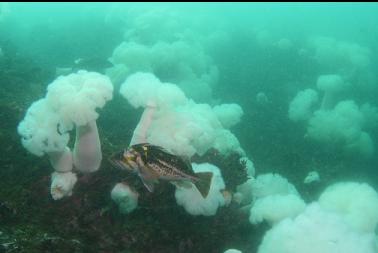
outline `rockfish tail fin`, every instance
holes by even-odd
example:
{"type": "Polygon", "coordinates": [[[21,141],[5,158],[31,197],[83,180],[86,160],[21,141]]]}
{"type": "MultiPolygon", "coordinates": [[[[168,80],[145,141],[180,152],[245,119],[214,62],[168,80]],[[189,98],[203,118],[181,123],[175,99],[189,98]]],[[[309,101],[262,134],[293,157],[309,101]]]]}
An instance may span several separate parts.
{"type": "Polygon", "coordinates": [[[201,194],[203,198],[206,198],[209,192],[211,184],[211,182],[213,174],[212,172],[200,172],[195,174],[199,178],[194,183],[198,190],[201,194]]]}

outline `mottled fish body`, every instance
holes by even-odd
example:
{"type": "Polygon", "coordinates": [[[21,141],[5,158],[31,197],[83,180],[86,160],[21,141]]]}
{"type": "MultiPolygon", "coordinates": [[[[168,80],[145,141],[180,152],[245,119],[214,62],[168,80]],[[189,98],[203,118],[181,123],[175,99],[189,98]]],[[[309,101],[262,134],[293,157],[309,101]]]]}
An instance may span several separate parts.
{"type": "Polygon", "coordinates": [[[189,160],[172,154],[168,152],[161,147],[142,142],[141,144],[137,144],[130,147],[126,150],[113,156],[110,160],[113,164],[122,169],[130,170],[138,174],[144,184],[149,191],[153,192],[155,183],[159,180],[164,180],[169,181],[177,185],[185,187],[191,187],[191,184],[186,184],[189,182],[193,183],[205,199],[209,191],[212,176],[211,172],[198,173],[194,174],[189,160]]]}

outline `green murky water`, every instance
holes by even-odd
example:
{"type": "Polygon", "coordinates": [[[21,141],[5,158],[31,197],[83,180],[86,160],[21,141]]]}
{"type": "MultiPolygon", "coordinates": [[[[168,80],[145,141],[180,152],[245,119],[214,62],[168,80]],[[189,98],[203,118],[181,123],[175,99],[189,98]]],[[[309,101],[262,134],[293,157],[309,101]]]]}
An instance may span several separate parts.
{"type": "Polygon", "coordinates": [[[378,137],[378,3],[26,3],[0,3],[0,171],[0,252],[225,252],[229,249],[262,253],[335,253],[377,253],[378,195],[377,153],[378,137]],[[109,158],[121,158],[123,150],[139,142],[148,142],[162,147],[174,156],[142,151],[128,162],[142,158],[131,170],[121,170],[109,158]],[[195,178],[169,177],[165,174],[191,161],[191,175],[202,172],[211,173],[206,199],[197,191],[195,178]],[[171,157],[182,157],[181,163],[171,157]]]}

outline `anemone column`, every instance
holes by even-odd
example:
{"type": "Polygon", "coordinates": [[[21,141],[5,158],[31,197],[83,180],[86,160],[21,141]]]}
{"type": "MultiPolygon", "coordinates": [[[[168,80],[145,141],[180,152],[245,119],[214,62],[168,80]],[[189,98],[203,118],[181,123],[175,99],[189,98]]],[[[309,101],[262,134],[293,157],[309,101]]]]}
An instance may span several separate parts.
{"type": "Polygon", "coordinates": [[[49,152],[47,153],[51,164],[55,171],[58,172],[67,172],[72,171],[73,166],[73,162],[72,153],[68,147],[64,147],[66,148],[62,151],[60,152],[49,152]]]}
{"type": "Polygon", "coordinates": [[[141,117],[140,121],[134,131],[133,134],[130,144],[130,146],[135,144],[148,142],[147,139],[147,132],[150,127],[152,123],[153,117],[156,110],[156,106],[146,106],[144,111],[141,117]]]}
{"type": "Polygon", "coordinates": [[[101,145],[97,126],[96,121],[91,121],[85,125],[76,127],[76,138],[73,153],[73,163],[76,169],[81,172],[88,173],[93,172],[99,169],[101,162],[102,158],[101,145]]]}

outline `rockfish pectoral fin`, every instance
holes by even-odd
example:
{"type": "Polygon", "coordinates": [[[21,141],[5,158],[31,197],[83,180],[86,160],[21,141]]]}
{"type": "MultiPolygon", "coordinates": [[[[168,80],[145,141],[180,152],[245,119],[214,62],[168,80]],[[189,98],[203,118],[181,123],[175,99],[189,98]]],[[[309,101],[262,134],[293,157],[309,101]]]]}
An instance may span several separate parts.
{"type": "Polygon", "coordinates": [[[198,172],[200,173],[196,173],[196,176],[199,178],[194,183],[198,190],[201,194],[203,198],[206,198],[209,192],[211,184],[212,176],[213,178],[213,173],[211,172],[198,172]]]}
{"type": "Polygon", "coordinates": [[[155,191],[154,190],[154,183],[157,183],[159,178],[159,175],[152,169],[148,166],[143,165],[139,165],[139,170],[140,168],[139,175],[139,176],[141,179],[146,188],[151,192],[155,191]]]}
{"type": "Polygon", "coordinates": [[[148,191],[152,193],[154,190],[154,185],[155,181],[153,180],[149,180],[142,177],[141,178],[141,179],[144,185],[148,190],[148,191]]]}

